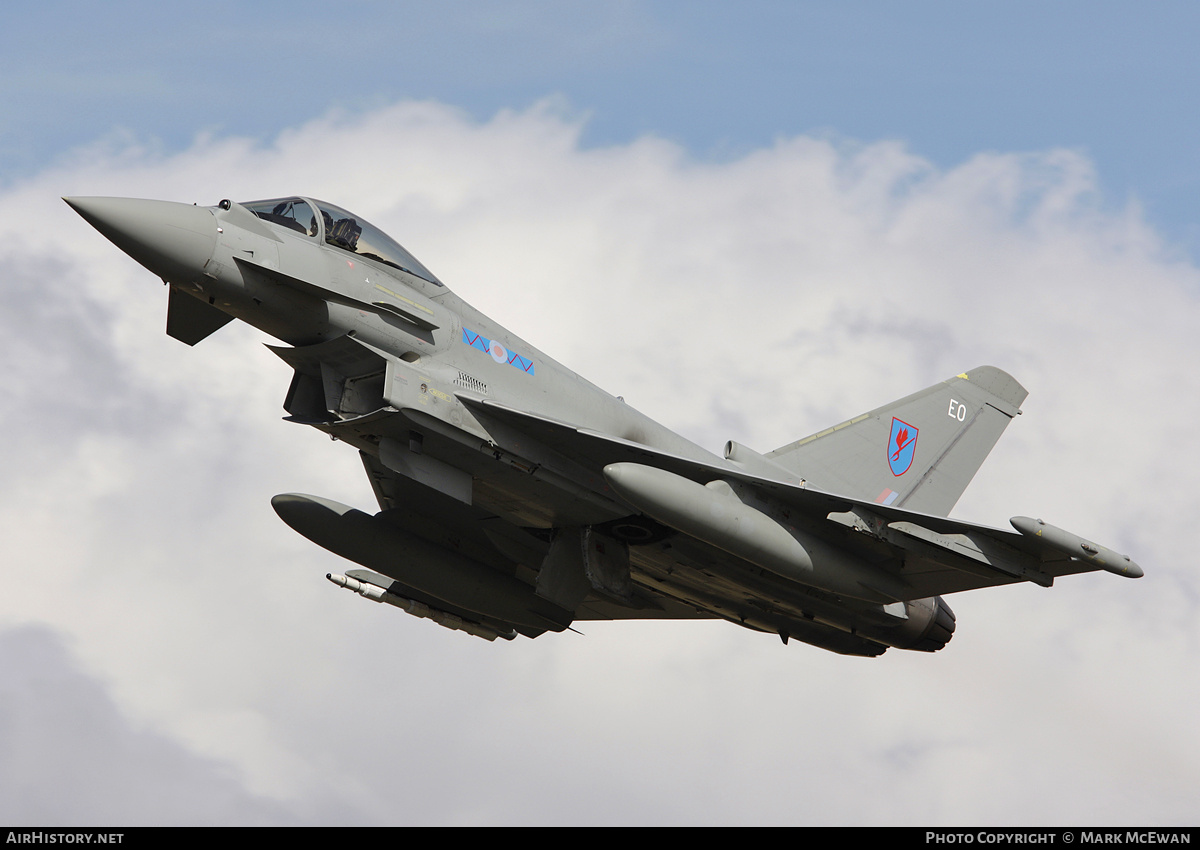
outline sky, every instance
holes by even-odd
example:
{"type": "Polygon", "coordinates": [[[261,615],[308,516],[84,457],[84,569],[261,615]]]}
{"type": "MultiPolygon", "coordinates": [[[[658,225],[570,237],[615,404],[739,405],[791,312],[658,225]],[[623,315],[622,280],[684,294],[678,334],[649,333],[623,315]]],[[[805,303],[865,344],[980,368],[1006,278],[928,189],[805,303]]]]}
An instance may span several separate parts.
{"type": "Polygon", "coordinates": [[[0,820],[45,825],[235,824],[1194,825],[1200,796],[1199,584],[1188,527],[1197,453],[1200,284],[1194,92],[1200,77],[1188,40],[1198,14],[1190,4],[878,3],[514,3],[210,4],[198,11],[159,4],[48,3],[21,10],[0,35],[0,220],[0,345],[7,362],[0,624],[0,820]],[[353,451],[279,418],[290,375],[256,330],[233,324],[191,349],[163,334],[166,290],[59,201],[62,195],[121,195],[210,204],[299,193],[351,208],[399,240],[459,295],[547,353],[714,452],[729,438],[764,452],[982,363],[1013,373],[1031,395],[953,515],[1003,528],[1011,515],[1039,516],[1133,556],[1148,574],[1136,582],[1101,573],[951,596],[959,628],[944,651],[852,659],[719,623],[588,623],[580,632],[491,644],[364,601],[323,580],[346,565],[281,524],[268,504],[274,493],[305,491],[370,510],[374,499],[353,451]]]}

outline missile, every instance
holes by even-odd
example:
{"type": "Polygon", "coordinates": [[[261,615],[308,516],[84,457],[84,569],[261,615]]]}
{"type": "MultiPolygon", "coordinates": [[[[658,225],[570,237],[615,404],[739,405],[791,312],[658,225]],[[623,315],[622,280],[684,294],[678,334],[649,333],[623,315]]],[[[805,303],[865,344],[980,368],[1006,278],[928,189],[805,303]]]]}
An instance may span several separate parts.
{"type": "Polygon", "coordinates": [[[272,505],[281,519],[300,534],[332,552],[369,568],[454,608],[467,610],[491,619],[539,630],[563,631],[570,623],[574,614],[537,595],[532,586],[468,557],[419,537],[386,521],[330,500],[298,494],[281,494],[272,498],[272,505]]]}
{"type": "Polygon", "coordinates": [[[671,528],[698,539],[786,579],[854,598],[884,604],[911,597],[900,579],[798,529],[788,529],[764,513],[742,502],[726,482],[719,480],[703,485],[662,469],[633,463],[615,463],[604,467],[605,478],[615,491],[636,509],[671,528]]]}
{"type": "Polygon", "coordinates": [[[515,639],[517,632],[511,629],[506,632],[502,632],[482,624],[465,621],[460,617],[429,606],[423,603],[395,594],[376,585],[342,574],[330,573],[325,577],[336,585],[355,592],[367,599],[391,605],[419,618],[427,618],[449,629],[462,631],[492,641],[499,637],[508,640],[515,639]]]}
{"type": "Polygon", "coordinates": [[[1099,568],[1118,575],[1134,578],[1142,577],[1144,573],[1141,567],[1127,556],[1086,540],[1077,535],[1047,523],[1040,519],[1019,516],[1010,518],[1010,522],[1017,531],[1027,536],[1039,539],[1045,546],[1082,561],[1093,564],[1099,568]]]}

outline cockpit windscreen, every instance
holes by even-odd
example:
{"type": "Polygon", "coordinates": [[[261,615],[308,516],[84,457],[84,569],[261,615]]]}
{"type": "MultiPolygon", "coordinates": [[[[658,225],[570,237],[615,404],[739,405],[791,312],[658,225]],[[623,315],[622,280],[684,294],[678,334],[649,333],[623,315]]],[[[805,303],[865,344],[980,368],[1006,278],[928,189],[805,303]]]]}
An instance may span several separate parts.
{"type": "Polygon", "coordinates": [[[242,205],[261,219],[310,236],[317,236],[317,223],[315,215],[310,205],[300,198],[290,198],[248,202],[242,205]]]}
{"type": "Polygon", "coordinates": [[[322,201],[315,201],[321,211],[325,233],[325,241],[334,246],[400,269],[438,285],[442,285],[440,281],[414,257],[401,246],[384,233],[367,222],[340,208],[322,201]]]}
{"type": "MultiPolygon", "coordinates": [[[[345,210],[322,201],[314,201],[319,210],[325,242],[335,247],[407,272],[439,286],[444,285],[410,253],[384,233],[367,222],[345,210]]],[[[248,202],[242,205],[261,219],[313,237],[319,234],[317,217],[309,203],[299,197],[248,202]]]]}

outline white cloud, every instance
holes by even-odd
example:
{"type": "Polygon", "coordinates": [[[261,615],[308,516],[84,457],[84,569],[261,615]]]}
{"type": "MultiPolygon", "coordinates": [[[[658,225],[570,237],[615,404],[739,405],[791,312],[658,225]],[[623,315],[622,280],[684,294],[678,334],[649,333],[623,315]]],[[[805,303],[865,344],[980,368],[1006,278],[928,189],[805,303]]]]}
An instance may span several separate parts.
{"type": "MultiPolygon", "coordinates": [[[[396,823],[1184,823],[1193,818],[1200,738],[1194,731],[1197,583],[1188,567],[1187,513],[1196,455],[1197,270],[1173,257],[1133,210],[1106,209],[1090,164],[1078,153],[986,154],[942,172],[896,143],[859,146],[798,137],[727,163],[699,162],[661,138],[581,150],[579,122],[552,103],[478,124],[440,103],[404,103],[351,118],[332,114],[263,142],[207,137],[177,156],[107,142],[4,193],[0,222],[15,238],[2,250],[4,353],[10,369],[1,518],[9,567],[0,619],[9,632],[38,623],[70,638],[94,711],[116,712],[204,765],[228,764],[238,801],[271,800],[278,819],[396,823]],[[960,630],[943,653],[849,660],[723,624],[593,624],[571,634],[493,647],[335,591],[321,579],[335,562],[277,521],[268,497],[299,489],[369,508],[373,500],[353,451],[278,419],[289,374],[249,329],[228,328],[191,350],[163,336],[164,288],[56,200],[62,194],[113,194],[215,203],[299,191],[352,208],[399,239],[461,296],[610,391],[714,450],[730,437],[764,451],[962,370],[988,362],[1010,370],[1032,391],[1025,409],[961,503],[958,515],[1002,526],[1009,515],[1036,514],[1131,553],[1149,572],[1139,583],[1100,574],[952,598],[960,630]]],[[[61,818],[118,821],[131,816],[100,803],[61,818]]],[[[46,775],[26,799],[56,794],[46,775]]]]}

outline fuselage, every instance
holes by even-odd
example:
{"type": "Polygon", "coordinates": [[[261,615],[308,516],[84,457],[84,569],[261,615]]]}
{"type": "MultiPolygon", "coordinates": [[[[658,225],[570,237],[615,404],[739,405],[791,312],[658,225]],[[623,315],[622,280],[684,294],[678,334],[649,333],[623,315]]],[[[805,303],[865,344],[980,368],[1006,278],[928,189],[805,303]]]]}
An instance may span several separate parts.
{"type": "Polygon", "coordinates": [[[388,410],[426,418],[424,453],[464,469],[475,478],[473,500],[510,520],[534,526],[585,525],[612,520],[629,512],[601,479],[579,482],[582,473],[565,459],[494,446],[495,457],[509,459],[515,474],[486,465],[479,449],[495,443],[494,425],[486,429],[463,399],[485,400],[706,463],[728,462],[676,434],[573,372],[458,297],[403,247],[360,217],[322,200],[294,197],[238,203],[225,200],[211,207],[117,198],[71,199],[70,203],[107,237],[174,288],[190,310],[216,310],[246,322],[291,347],[276,351],[298,370],[286,406],[293,420],[311,424],[377,457],[383,444],[375,430],[353,424],[388,410]],[[577,491],[574,499],[551,496],[555,487],[577,491]]]}
{"type": "MultiPolygon", "coordinates": [[[[551,418],[694,458],[720,463],[719,458],[673,432],[573,372],[459,298],[400,247],[370,225],[325,202],[294,198],[244,204],[225,202],[209,209],[215,236],[212,255],[199,275],[179,284],[201,299],[290,345],[304,347],[350,334],[360,342],[392,353],[433,380],[424,393],[441,401],[465,390],[551,418]],[[282,204],[305,210],[294,214],[310,218],[306,229],[279,223],[262,210],[282,204]],[[336,233],[358,228],[373,237],[370,245],[360,236],[355,245],[336,233]]],[[[439,418],[470,430],[473,416],[445,401],[451,409],[436,411],[439,418]]]]}
{"type": "MultiPolygon", "coordinates": [[[[933,651],[945,645],[954,629],[953,613],[936,594],[1097,568],[1047,561],[1074,557],[1075,537],[1048,526],[1011,535],[902,508],[905,498],[947,512],[1026,395],[1018,383],[995,367],[980,367],[765,455],[730,442],[722,458],[683,438],[568,369],[455,295],[424,265],[386,234],[347,210],[312,198],[291,197],[210,207],[120,198],[75,198],[67,201],[109,240],[170,285],[167,333],[193,345],[236,317],[282,342],[271,349],[295,370],[284,404],[289,420],[314,427],[358,449],[382,511],[373,517],[323,498],[284,493],[272,502],[283,520],[316,543],[377,572],[337,578],[339,585],[489,638],[564,629],[576,618],[715,617],[851,655],[877,655],[887,646],[933,651]],[[898,422],[906,426],[898,440],[887,433],[898,422]],[[906,463],[884,463],[907,448],[906,463]]],[[[1083,547],[1102,569],[1118,559],[1107,550],[1083,547]]],[[[1131,576],[1141,571],[1125,557],[1118,567],[1131,576]]]]}

